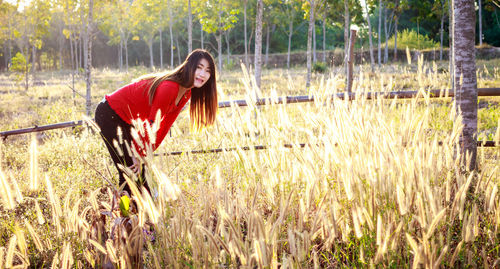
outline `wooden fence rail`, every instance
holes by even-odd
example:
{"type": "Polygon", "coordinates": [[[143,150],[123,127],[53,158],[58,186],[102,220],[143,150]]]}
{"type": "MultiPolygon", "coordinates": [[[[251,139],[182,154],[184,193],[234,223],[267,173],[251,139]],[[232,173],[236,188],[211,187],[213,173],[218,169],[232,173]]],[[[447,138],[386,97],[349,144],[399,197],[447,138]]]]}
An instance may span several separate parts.
{"type": "MultiPolygon", "coordinates": [[[[352,100],[356,98],[377,99],[375,98],[394,99],[394,98],[403,99],[416,98],[422,91],[399,91],[397,92],[368,92],[363,94],[357,93],[344,93],[344,92],[331,95],[326,98],[331,100],[335,98],[352,100]]],[[[46,125],[0,132],[0,137],[5,140],[8,136],[37,132],[70,127],[74,127],[82,125],[84,121],[83,120],[79,120],[46,125]]],[[[255,101],[254,105],[259,106],[273,104],[285,104],[309,102],[315,102],[315,96],[285,96],[287,97],[269,98],[262,98],[255,101]]],[[[428,90],[430,91],[423,91],[431,98],[450,97],[454,97],[454,92],[447,90],[428,90]]],[[[500,96],[500,88],[478,88],[478,96],[500,96]]],[[[234,100],[232,101],[225,101],[218,104],[219,108],[225,108],[233,106],[247,106],[249,105],[246,100],[234,100]]],[[[486,145],[494,146],[494,142],[490,141],[486,145]]]]}
{"type": "MultiPolygon", "coordinates": [[[[246,146],[226,148],[219,148],[203,150],[179,151],[168,152],[166,153],[154,154],[154,156],[175,156],[185,154],[196,154],[217,153],[228,152],[238,150],[247,151],[252,150],[265,150],[271,147],[264,145],[255,145],[253,146],[246,146]]],[[[495,147],[499,145],[495,145],[495,141],[477,141],[477,147],[495,147]]],[[[310,144],[303,143],[297,144],[291,144],[287,143],[282,145],[283,148],[303,148],[307,146],[313,146],[310,144]]],[[[440,146],[444,143],[440,141],[438,143],[440,146]]],[[[337,144],[334,145],[337,146],[337,144]]]]}

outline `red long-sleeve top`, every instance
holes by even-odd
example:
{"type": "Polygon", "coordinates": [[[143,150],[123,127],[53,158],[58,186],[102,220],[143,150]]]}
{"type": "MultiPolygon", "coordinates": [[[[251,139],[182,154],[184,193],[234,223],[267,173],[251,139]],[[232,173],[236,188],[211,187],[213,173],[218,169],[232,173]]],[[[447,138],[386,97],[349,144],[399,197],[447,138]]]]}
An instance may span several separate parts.
{"type": "MultiPolygon", "coordinates": [[[[160,119],[159,128],[156,133],[155,143],[151,143],[146,131],[146,135],[140,135],[143,145],[150,145],[153,151],[158,148],[182,109],[191,97],[191,91],[187,90],[183,97],[179,101],[177,105],[175,103],[179,90],[179,84],[172,81],[164,81],[160,83],[155,93],[152,104],[150,106],[148,93],[149,85],[148,81],[142,80],[125,86],[106,96],[105,97],[112,109],[119,115],[121,119],[131,125],[134,121],[140,120],[144,122],[148,121],[151,125],[155,122],[157,113],[160,111],[160,119]]],[[[134,141],[135,148],[141,156],[146,156],[146,149],[134,141]]]]}

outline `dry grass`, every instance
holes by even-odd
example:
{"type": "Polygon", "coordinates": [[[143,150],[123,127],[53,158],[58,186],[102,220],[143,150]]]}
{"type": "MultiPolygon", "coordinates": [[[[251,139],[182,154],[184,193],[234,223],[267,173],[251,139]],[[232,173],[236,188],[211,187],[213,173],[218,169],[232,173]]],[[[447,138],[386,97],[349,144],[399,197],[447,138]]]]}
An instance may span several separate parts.
{"type": "MultiPolygon", "coordinates": [[[[108,171],[109,159],[98,136],[85,128],[51,132],[38,143],[21,138],[11,138],[0,146],[0,195],[0,265],[6,267],[75,267],[102,266],[172,268],[231,267],[314,268],[335,267],[499,267],[500,184],[499,153],[497,149],[479,149],[479,171],[464,174],[456,156],[457,141],[461,126],[457,123],[453,108],[445,102],[432,102],[423,94],[420,98],[407,101],[367,100],[361,98],[354,102],[318,100],[310,104],[272,105],[264,107],[232,108],[220,110],[216,125],[198,134],[189,134],[187,116],[184,112],[157,153],[161,154],[169,151],[266,145],[268,150],[237,150],[215,154],[148,157],[150,178],[159,194],[153,199],[134,190],[137,207],[128,218],[119,212],[117,187],[106,183],[117,181],[108,171]],[[152,222],[156,241],[150,242],[143,231],[152,222]],[[286,142],[297,146],[292,148],[283,148],[286,142]],[[303,149],[299,143],[308,143],[303,149]]],[[[82,115],[76,106],[67,105],[71,95],[64,87],[34,90],[19,97],[18,92],[8,95],[13,106],[2,106],[3,115],[13,115],[26,100],[35,100],[32,105],[38,114],[19,121],[1,120],[2,129],[69,120],[82,115]],[[47,96],[47,106],[37,102],[41,92],[47,96]]],[[[410,67],[393,66],[378,74],[362,73],[357,83],[358,92],[374,89],[385,91],[404,88],[423,89],[430,86],[446,88],[446,75],[432,71],[440,68],[422,62],[410,67]]],[[[308,94],[323,97],[343,88],[343,79],[333,72],[325,76],[317,76],[310,91],[304,91],[300,70],[264,72],[263,96],[308,94]]],[[[252,92],[244,73],[237,71],[221,75],[221,100],[245,98],[249,99],[252,92]]],[[[127,78],[126,74],[117,79],[113,72],[104,70],[98,74],[96,101],[127,78]]],[[[480,74],[480,82],[500,79],[498,69],[492,70],[480,74]]],[[[496,139],[500,137],[497,120],[493,134],[496,139]]]]}

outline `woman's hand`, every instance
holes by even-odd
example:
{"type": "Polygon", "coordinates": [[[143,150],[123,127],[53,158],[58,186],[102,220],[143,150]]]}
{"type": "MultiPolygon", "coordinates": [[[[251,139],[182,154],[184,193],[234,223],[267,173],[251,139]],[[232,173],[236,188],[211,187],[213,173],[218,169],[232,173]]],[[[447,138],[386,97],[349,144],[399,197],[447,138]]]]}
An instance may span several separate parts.
{"type": "Polygon", "coordinates": [[[142,166],[141,161],[137,158],[132,156],[133,165],[132,165],[128,167],[133,171],[134,174],[139,174],[140,170],[141,172],[142,166]]]}

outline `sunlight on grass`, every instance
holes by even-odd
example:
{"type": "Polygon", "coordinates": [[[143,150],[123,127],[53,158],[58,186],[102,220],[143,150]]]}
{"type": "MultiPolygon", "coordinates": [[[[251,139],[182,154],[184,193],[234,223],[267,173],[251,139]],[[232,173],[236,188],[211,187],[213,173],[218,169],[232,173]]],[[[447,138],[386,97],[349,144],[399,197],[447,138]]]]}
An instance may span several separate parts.
{"type": "MultiPolygon", "coordinates": [[[[143,264],[148,268],[183,267],[260,267],[264,268],[357,267],[431,267],[498,266],[500,216],[498,148],[479,150],[479,171],[464,174],[457,155],[458,139],[461,129],[452,106],[444,101],[431,101],[424,93],[412,100],[365,100],[361,93],[376,90],[427,89],[431,84],[443,89],[447,86],[446,74],[438,73],[439,65],[420,62],[413,66],[387,67],[388,72],[372,74],[362,70],[355,85],[360,97],[351,102],[326,97],[343,89],[343,78],[334,72],[316,77],[311,90],[301,89],[304,82],[299,70],[264,71],[262,96],[274,96],[309,94],[315,96],[315,103],[257,106],[252,105],[253,88],[244,70],[221,75],[221,100],[246,99],[250,106],[220,109],[216,124],[200,133],[189,133],[187,113],[182,113],[155,157],[148,155],[150,178],[156,186],[151,196],[132,187],[135,199],[125,217],[121,209],[116,176],[98,134],[87,128],[54,131],[39,139],[10,138],[0,144],[0,265],[26,267],[84,267],[109,265],[123,267],[143,264]],[[215,148],[232,149],[218,154],[186,154],[169,157],[168,152],[215,148]],[[253,150],[254,145],[265,145],[267,150],[253,150]]],[[[70,110],[58,109],[47,104],[36,108],[41,112],[33,121],[38,123],[48,116],[58,121],[70,116],[79,117],[75,107],[70,110]]],[[[127,80],[116,79],[112,70],[105,70],[96,76],[106,88],[97,90],[95,100],[127,80]]],[[[498,120],[488,120],[499,108],[489,106],[483,124],[489,139],[499,140],[498,120]]],[[[71,93],[61,89],[49,94],[57,102],[71,102],[71,93]]],[[[497,71],[480,71],[483,77],[497,79],[497,71]]],[[[0,126],[11,128],[17,124],[1,120],[0,126]]],[[[16,112],[16,107],[4,108],[6,116],[16,112]]],[[[32,98],[37,96],[36,92],[25,93],[32,98]]]]}

